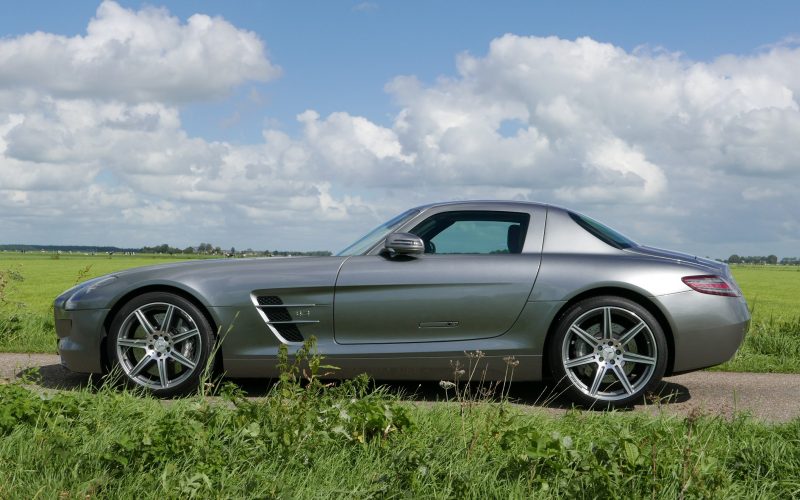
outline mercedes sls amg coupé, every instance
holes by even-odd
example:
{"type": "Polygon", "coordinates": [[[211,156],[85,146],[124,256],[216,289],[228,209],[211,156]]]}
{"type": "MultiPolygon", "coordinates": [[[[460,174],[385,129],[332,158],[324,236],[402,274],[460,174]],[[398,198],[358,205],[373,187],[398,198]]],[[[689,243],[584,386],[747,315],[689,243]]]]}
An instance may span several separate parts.
{"type": "Polygon", "coordinates": [[[503,379],[507,367],[503,359],[513,355],[518,362],[515,381],[553,379],[576,401],[583,404],[625,405],[643,398],[665,375],[700,369],[729,360],[742,341],[751,319],[744,299],[726,264],[640,245],[597,221],[570,210],[544,204],[513,202],[454,202],[415,207],[381,225],[333,257],[315,257],[200,260],[132,269],[86,281],[55,299],[55,321],[62,364],[73,371],[100,373],[117,366],[127,381],[163,397],[194,391],[221,332],[225,333],[215,360],[229,377],[270,377],[276,375],[278,346],[287,345],[290,354],[313,335],[326,362],[340,367],[337,376],[346,377],[365,372],[380,380],[451,380],[451,360],[463,358],[466,352],[483,351],[487,379],[503,379]]]}

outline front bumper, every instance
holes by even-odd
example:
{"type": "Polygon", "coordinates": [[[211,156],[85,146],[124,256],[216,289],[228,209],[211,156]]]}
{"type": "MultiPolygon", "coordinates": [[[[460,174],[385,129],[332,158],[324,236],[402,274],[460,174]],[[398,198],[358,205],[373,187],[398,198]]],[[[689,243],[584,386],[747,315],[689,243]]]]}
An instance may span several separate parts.
{"type": "Polygon", "coordinates": [[[674,344],[674,353],[672,373],[678,373],[701,369],[723,363],[732,357],[741,345],[748,330],[751,318],[745,299],[741,297],[726,297],[703,294],[693,291],[687,291],[657,297],[663,311],[667,316],[672,329],[674,344]]]}
{"type": "Polygon", "coordinates": [[[54,312],[58,349],[62,365],[72,371],[82,373],[103,373],[103,367],[102,342],[105,336],[105,331],[103,323],[110,310],[107,309],[73,310],[65,310],[62,303],[57,300],[54,306],[54,312]]]}

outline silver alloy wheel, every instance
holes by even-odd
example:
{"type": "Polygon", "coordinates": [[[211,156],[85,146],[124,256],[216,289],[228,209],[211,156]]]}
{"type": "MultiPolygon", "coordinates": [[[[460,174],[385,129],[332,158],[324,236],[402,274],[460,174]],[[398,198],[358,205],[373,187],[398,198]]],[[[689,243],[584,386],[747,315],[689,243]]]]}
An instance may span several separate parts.
{"type": "Polygon", "coordinates": [[[567,376],[574,387],[595,400],[612,402],[628,398],[645,388],[653,376],[659,355],[655,337],[648,324],[632,311],[620,307],[604,306],[590,310],[580,316],[570,325],[562,345],[562,360],[567,376]]]}
{"type": "Polygon", "coordinates": [[[140,385],[152,389],[166,389],[176,386],[191,376],[199,366],[202,353],[202,337],[196,323],[187,312],[173,304],[157,302],[141,306],[128,315],[117,332],[116,347],[117,357],[122,370],[131,380],[140,385]]]}

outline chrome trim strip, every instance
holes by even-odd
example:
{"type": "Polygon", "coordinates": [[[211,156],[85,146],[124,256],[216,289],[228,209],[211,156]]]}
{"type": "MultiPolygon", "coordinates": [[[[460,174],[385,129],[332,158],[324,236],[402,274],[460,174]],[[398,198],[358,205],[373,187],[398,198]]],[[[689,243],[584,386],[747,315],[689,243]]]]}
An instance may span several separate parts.
{"type": "Polygon", "coordinates": [[[315,304],[277,304],[271,305],[273,304],[269,305],[258,305],[258,307],[267,308],[277,308],[298,307],[316,307],[319,305],[315,304]]]}
{"type": "Polygon", "coordinates": [[[274,324],[314,324],[319,323],[319,320],[302,320],[280,321],[271,321],[267,320],[266,322],[271,325],[274,324]]]}

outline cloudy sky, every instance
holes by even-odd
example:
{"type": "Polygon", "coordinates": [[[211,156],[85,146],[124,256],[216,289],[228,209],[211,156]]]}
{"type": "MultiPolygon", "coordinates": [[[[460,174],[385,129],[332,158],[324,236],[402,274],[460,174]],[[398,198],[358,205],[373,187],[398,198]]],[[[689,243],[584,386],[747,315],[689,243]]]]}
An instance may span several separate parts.
{"type": "Polygon", "coordinates": [[[26,2],[0,3],[0,243],[188,246],[208,241],[224,247],[337,250],[374,225],[410,206],[441,200],[478,199],[534,200],[568,206],[593,216],[646,243],[716,257],[740,253],[800,256],[800,9],[796,3],[739,6],[731,2],[672,2],[657,6],[615,1],[613,6],[564,2],[543,6],[535,3],[437,2],[167,2],[26,2]]]}

